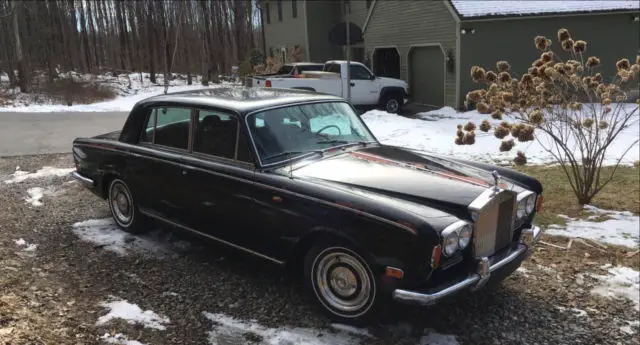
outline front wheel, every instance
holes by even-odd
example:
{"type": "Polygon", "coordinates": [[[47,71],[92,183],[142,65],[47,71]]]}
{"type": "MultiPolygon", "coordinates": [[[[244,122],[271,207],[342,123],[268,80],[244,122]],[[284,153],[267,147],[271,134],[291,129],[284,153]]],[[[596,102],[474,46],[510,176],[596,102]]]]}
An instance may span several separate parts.
{"type": "Polygon", "coordinates": [[[130,190],[126,183],[123,180],[115,178],[110,182],[108,192],[108,200],[109,206],[113,219],[120,228],[131,233],[140,233],[145,231],[147,223],[145,217],[141,214],[140,214],[130,190]]]}
{"type": "Polygon", "coordinates": [[[398,95],[389,95],[384,98],[383,102],[381,102],[383,107],[385,111],[395,114],[400,112],[401,109],[404,101],[404,99],[398,95]]]}
{"type": "Polygon", "coordinates": [[[369,263],[350,246],[343,244],[321,243],[313,247],[307,255],[305,262],[305,277],[314,295],[319,302],[328,316],[337,322],[355,324],[362,324],[371,318],[375,313],[381,299],[376,280],[369,263]]]}

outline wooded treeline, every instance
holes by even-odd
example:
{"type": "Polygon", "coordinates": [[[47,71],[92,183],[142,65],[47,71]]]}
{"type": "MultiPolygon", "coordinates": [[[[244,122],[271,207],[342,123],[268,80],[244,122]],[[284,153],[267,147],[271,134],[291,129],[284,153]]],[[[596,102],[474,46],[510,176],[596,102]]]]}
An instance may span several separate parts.
{"type": "Polygon", "coordinates": [[[220,73],[228,73],[232,66],[244,61],[253,47],[262,47],[259,10],[255,0],[148,0],[130,1],[108,0],[38,0],[30,1],[0,0],[0,69],[8,74],[12,84],[19,86],[22,92],[28,92],[30,80],[34,70],[46,70],[50,81],[57,77],[57,71],[98,72],[107,68],[116,72],[133,71],[142,71],[151,73],[151,81],[155,82],[156,73],[186,73],[191,83],[191,74],[201,74],[205,85],[220,73]]]}

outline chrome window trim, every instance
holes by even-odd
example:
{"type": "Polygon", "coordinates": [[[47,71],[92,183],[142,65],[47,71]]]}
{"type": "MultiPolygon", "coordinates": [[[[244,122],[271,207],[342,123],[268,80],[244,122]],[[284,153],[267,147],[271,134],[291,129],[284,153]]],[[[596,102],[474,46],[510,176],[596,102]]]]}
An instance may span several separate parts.
{"type": "MultiPolygon", "coordinates": [[[[266,111],[290,107],[312,104],[325,103],[343,103],[348,105],[355,113],[355,109],[347,101],[336,99],[330,99],[326,100],[322,100],[304,101],[268,107],[266,107],[248,112],[245,116],[245,126],[249,135],[250,140],[255,152],[258,164],[261,168],[266,168],[299,159],[309,157],[317,152],[310,152],[307,154],[301,154],[293,158],[288,158],[274,163],[264,164],[259,153],[248,121],[250,116],[266,111]]],[[[362,120],[363,126],[371,136],[377,144],[381,144],[362,120]]],[[[356,112],[356,116],[358,116],[356,112]]]]}

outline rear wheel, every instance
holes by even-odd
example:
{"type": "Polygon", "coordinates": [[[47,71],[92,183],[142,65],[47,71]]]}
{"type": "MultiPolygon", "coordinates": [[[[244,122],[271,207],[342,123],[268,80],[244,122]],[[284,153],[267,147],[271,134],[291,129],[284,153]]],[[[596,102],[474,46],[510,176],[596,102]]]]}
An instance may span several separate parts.
{"type": "Polygon", "coordinates": [[[140,214],[130,190],[126,183],[123,180],[115,178],[110,182],[108,190],[108,201],[110,210],[113,218],[117,225],[124,230],[134,233],[139,233],[146,230],[146,217],[140,214]]]}
{"type": "Polygon", "coordinates": [[[375,313],[380,301],[378,285],[369,263],[350,246],[339,242],[323,242],[313,247],[308,253],[305,260],[305,279],[310,286],[314,296],[323,308],[324,312],[331,318],[341,323],[361,324],[370,319],[375,313]]]}

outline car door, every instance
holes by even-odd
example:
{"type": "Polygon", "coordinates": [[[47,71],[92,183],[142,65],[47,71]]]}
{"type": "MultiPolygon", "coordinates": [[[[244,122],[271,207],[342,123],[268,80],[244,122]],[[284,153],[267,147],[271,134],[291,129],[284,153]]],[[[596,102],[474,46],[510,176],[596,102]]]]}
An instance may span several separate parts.
{"type": "Polygon", "coordinates": [[[162,107],[151,108],[139,142],[140,150],[135,153],[128,169],[130,178],[135,180],[136,189],[133,193],[137,203],[143,210],[175,222],[180,222],[187,215],[189,193],[186,187],[181,167],[181,158],[189,152],[189,141],[192,124],[191,123],[192,109],[188,107],[176,106],[160,106],[162,107]]]}
{"type": "Polygon", "coordinates": [[[378,100],[379,90],[377,83],[374,81],[373,76],[365,67],[358,64],[350,65],[351,75],[351,80],[350,84],[351,90],[351,103],[355,105],[372,105],[377,104],[378,100]]]}
{"type": "Polygon", "coordinates": [[[253,186],[254,166],[247,139],[240,125],[240,117],[236,114],[223,111],[207,109],[197,109],[196,116],[193,149],[189,159],[185,164],[185,173],[190,194],[190,216],[187,222],[187,226],[201,234],[246,249],[246,237],[251,235],[253,204],[251,193],[253,186]]]}

